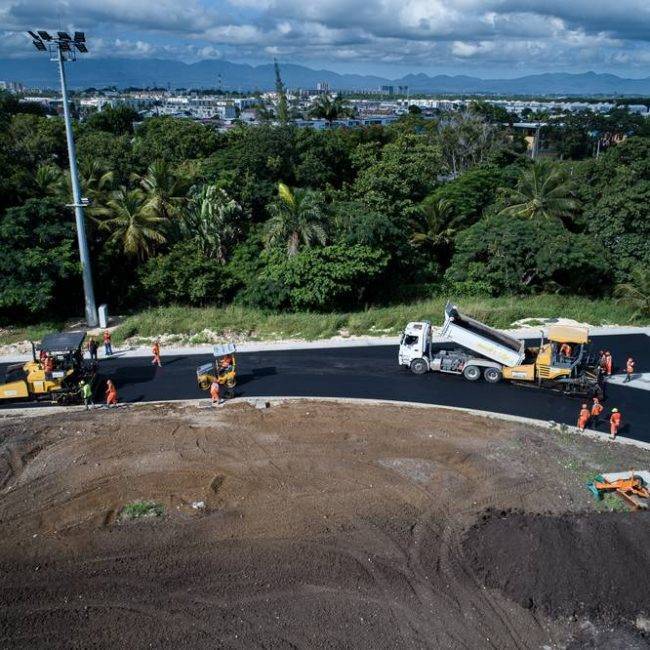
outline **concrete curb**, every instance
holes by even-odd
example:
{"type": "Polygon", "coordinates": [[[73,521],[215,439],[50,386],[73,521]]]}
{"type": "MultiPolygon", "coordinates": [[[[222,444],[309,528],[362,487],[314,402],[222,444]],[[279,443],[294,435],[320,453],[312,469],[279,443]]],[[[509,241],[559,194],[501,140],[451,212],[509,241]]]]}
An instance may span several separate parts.
{"type": "MultiPolygon", "coordinates": [[[[575,427],[555,422],[468,408],[415,402],[405,402],[392,400],[353,398],[279,396],[234,397],[215,408],[227,408],[232,404],[248,403],[255,406],[267,403],[283,403],[295,401],[328,402],[334,403],[396,406],[429,410],[449,410],[462,412],[479,417],[520,423],[545,429],[558,434],[560,427],[565,426],[567,431],[595,441],[634,446],[650,452],[650,443],[619,436],[613,440],[606,433],[586,430],[582,431],[575,427]]],[[[36,417],[57,414],[64,412],[85,412],[85,406],[54,406],[29,409],[8,409],[0,411],[0,420],[13,417],[36,417]]],[[[208,403],[209,399],[167,400],[119,404],[122,408],[129,407],[142,407],[150,405],[158,405],[173,404],[181,406],[197,406],[201,403],[208,403]]],[[[105,412],[109,409],[96,406],[95,411],[105,412]]]]}
{"type": "MultiPolygon", "coordinates": [[[[238,352],[267,352],[293,350],[303,350],[329,348],[344,348],[395,345],[399,345],[399,337],[366,336],[362,337],[320,339],[313,341],[288,340],[276,341],[252,341],[237,344],[238,352]]],[[[190,355],[212,355],[213,345],[200,345],[196,346],[162,347],[163,356],[190,355]]],[[[590,336],[644,334],[650,337],[650,327],[633,327],[601,328],[590,328],[590,336]]],[[[132,348],[114,348],[115,354],[111,358],[151,357],[150,345],[132,348]]],[[[502,331],[517,338],[539,338],[540,329],[530,328],[512,329],[502,331]]],[[[15,363],[31,359],[31,354],[0,356],[0,363],[15,363]]],[[[100,345],[100,361],[105,359],[100,345]]],[[[436,338],[439,343],[445,339],[436,338]]],[[[549,328],[544,328],[545,334],[549,328]]]]}

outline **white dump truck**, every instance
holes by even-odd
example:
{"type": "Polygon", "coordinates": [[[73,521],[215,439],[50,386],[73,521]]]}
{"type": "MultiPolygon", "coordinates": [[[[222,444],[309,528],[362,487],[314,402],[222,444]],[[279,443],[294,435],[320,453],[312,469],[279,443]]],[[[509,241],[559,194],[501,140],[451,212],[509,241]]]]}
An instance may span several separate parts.
{"type": "Polygon", "coordinates": [[[430,321],[409,322],[400,339],[398,362],[416,374],[423,374],[430,371],[461,375],[471,382],[483,378],[491,384],[504,379],[512,382],[546,387],[573,395],[591,396],[602,395],[601,374],[597,359],[589,351],[588,329],[584,327],[566,326],[554,326],[549,329],[547,341],[540,332],[540,344],[536,347],[527,347],[525,342],[486,325],[461,313],[455,305],[448,303],[445,308],[445,319],[439,335],[440,342],[433,342],[433,330],[430,321]]]}

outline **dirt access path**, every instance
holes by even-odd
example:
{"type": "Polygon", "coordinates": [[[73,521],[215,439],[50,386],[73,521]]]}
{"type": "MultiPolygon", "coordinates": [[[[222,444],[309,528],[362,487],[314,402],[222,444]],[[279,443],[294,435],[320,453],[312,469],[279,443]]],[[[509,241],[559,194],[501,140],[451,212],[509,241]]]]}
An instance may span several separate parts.
{"type": "MultiPolygon", "coordinates": [[[[220,409],[154,406],[0,420],[0,644],[13,647],[103,647],[344,648],[461,648],[618,647],[647,647],[633,619],[648,606],[642,594],[638,611],[605,623],[596,614],[551,616],[519,582],[511,601],[497,580],[486,589],[482,567],[491,560],[487,546],[468,553],[467,542],[489,509],[561,514],[597,510],[583,485],[585,478],[602,471],[650,465],[648,452],[453,412],[409,407],[300,402],[275,405],[263,411],[242,403],[220,409]],[[165,515],[121,524],[118,515],[123,505],[145,499],[164,505],[165,515]]],[[[640,532],[649,520],[630,513],[640,532]]],[[[606,540],[611,553],[618,551],[616,538],[606,540]]],[[[639,552],[635,561],[648,562],[639,552]]]]}

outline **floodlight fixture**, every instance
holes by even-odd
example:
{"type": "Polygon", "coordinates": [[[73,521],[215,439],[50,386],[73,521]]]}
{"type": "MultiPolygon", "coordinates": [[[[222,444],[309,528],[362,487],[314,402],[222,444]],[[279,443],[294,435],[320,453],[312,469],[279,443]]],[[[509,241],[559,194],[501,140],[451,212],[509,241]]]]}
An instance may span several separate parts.
{"type": "Polygon", "coordinates": [[[73,202],[70,206],[74,208],[85,301],[86,321],[90,327],[97,327],[98,319],[95,301],[88,245],[86,237],[84,213],[84,206],[88,206],[88,199],[82,198],[77,166],[76,150],[72,128],[65,72],[65,61],[70,62],[76,60],[75,49],[81,53],[88,53],[84,32],[75,32],[74,42],[67,32],[57,32],[57,36],[53,37],[46,31],[38,30],[37,34],[29,30],[32,42],[38,51],[50,51],[51,60],[58,63],[61,86],[62,98],[72,190],[73,202]]]}

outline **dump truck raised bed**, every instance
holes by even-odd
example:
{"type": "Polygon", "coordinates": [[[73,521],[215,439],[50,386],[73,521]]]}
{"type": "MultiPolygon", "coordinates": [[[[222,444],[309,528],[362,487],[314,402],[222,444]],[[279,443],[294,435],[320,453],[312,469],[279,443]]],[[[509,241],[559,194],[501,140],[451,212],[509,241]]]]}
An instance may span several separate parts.
{"type": "Polygon", "coordinates": [[[434,343],[431,323],[427,321],[409,323],[401,336],[398,358],[399,364],[409,368],[414,374],[423,374],[430,371],[461,375],[471,382],[483,377],[489,384],[504,380],[531,386],[542,387],[577,396],[602,396],[601,372],[597,359],[590,353],[588,328],[569,326],[551,326],[546,340],[541,334],[539,346],[527,347],[525,341],[510,336],[461,313],[455,305],[448,303],[445,309],[445,320],[440,332],[441,343],[434,343]]]}

